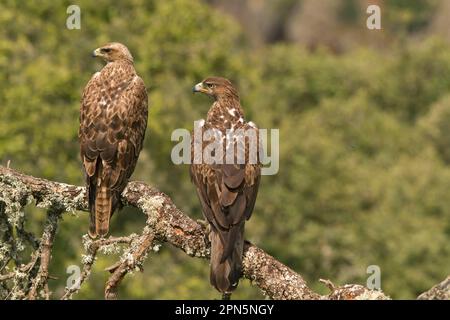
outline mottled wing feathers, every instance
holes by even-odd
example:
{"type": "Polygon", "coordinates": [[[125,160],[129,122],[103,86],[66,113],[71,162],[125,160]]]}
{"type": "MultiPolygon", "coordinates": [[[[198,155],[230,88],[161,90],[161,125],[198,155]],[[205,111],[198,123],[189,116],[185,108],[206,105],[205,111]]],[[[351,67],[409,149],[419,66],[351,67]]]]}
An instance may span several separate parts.
{"type": "Polygon", "coordinates": [[[139,154],[141,150],[147,124],[148,103],[146,89],[142,79],[137,76],[132,65],[127,63],[110,63],[104,67],[100,73],[96,73],[89,82],[84,90],[81,103],[79,136],[80,144],[80,151],[86,176],[86,181],[89,197],[89,204],[91,215],[90,234],[95,237],[97,235],[105,235],[108,231],[110,216],[120,204],[120,195],[134,170],[139,154]]]}
{"type": "Polygon", "coordinates": [[[221,260],[226,259],[230,254],[232,248],[233,240],[232,233],[229,232],[233,227],[239,225],[246,220],[250,218],[255,204],[260,180],[260,168],[255,165],[242,165],[231,174],[227,176],[223,173],[228,169],[221,169],[229,164],[219,165],[216,169],[212,169],[207,165],[192,165],[190,170],[192,179],[197,188],[197,193],[199,197],[205,217],[215,227],[224,243],[224,250],[221,260]],[[253,175],[246,183],[245,174],[246,171],[253,175]],[[234,182],[232,188],[226,183],[230,181],[234,182]],[[231,247],[226,246],[230,243],[231,247]]]}
{"type": "MultiPolygon", "coordinates": [[[[203,213],[211,226],[211,284],[222,292],[230,292],[236,287],[240,276],[244,238],[243,234],[245,221],[251,216],[255,203],[260,180],[260,163],[249,163],[249,147],[248,140],[243,140],[246,142],[236,144],[236,156],[239,148],[245,148],[246,162],[242,164],[232,163],[227,163],[225,152],[222,163],[206,164],[192,164],[190,168],[191,179],[197,190],[203,213]]],[[[208,118],[201,131],[212,129],[219,130],[225,137],[228,129],[254,129],[257,133],[257,129],[248,125],[237,110],[241,110],[239,105],[224,106],[216,102],[208,114],[208,118]]],[[[203,141],[201,151],[209,143],[203,141]]],[[[192,140],[192,151],[196,142],[192,140]]]]}
{"type": "Polygon", "coordinates": [[[102,154],[102,159],[106,159],[111,169],[109,184],[110,189],[119,196],[125,187],[134,170],[140,151],[141,151],[147,125],[147,93],[142,79],[136,76],[123,93],[118,102],[118,107],[116,113],[111,112],[109,126],[109,133],[105,139],[107,147],[102,154]],[[112,153],[108,150],[111,145],[112,153]]]}

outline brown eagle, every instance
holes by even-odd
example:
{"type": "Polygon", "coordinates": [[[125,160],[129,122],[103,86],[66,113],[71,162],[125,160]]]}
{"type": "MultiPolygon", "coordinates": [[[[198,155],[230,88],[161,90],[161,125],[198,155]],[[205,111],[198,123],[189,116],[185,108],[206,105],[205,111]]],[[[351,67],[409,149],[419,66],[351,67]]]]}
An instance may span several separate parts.
{"type": "Polygon", "coordinates": [[[79,140],[81,158],[85,175],[90,213],[89,235],[93,238],[108,234],[110,218],[116,209],[121,206],[120,196],[133,172],[141,150],[147,125],[148,105],[148,99],[145,85],[143,81],[136,73],[133,63],[133,58],[126,46],[119,43],[109,43],[93,51],[93,57],[100,57],[107,63],[100,72],[95,73],[86,86],[82,95],[80,114],[79,140]]]}
{"type": "MultiPolygon", "coordinates": [[[[204,216],[209,223],[210,229],[211,253],[210,282],[226,299],[237,286],[242,272],[242,259],[244,243],[244,229],[245,221],[249,219],[252,213],[256,200],[260,178],[261,169],[259,159],[252,164],[249,160],[249,140],[237,140],[233,147],[235,154],[231,159],[231,163],[226,158],[230,141],[234,139],[232,132],[253,130],[258,138],[258,130],[252,122],[245,121],[237,90],[228,79],[217,77],[210,77],[199,83],[193,88],[193,92],[201,92],[213,98],[214,102],[207,115],[206,121],[202,122],[202,132],[209,130],[217,133],[224,143],[222,161],[205,163],[205,159],[200,163],[192,163],[190,169],[191,178],[196,187],[204,216]],[[245,161],[238,161],[239,148],[245,155],[245,161]]],[[[201,151],[205,150],[207,142],[201,141],[201,151]]],[[[192,140],[192,150],[195,150],[196,141],[192,140]]]]}

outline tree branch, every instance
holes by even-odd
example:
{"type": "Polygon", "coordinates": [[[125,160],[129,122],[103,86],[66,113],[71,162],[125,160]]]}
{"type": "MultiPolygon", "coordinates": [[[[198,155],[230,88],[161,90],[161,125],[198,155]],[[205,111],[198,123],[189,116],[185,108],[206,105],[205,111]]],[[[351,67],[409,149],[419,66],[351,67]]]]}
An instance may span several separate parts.
{"type": "Polygon", "coordinates": [[[147,255],[153,244],[154,236],[153,231],[146,227],[141,237],[138,238],[137,243],[132,243],[131,247],[129,251],[126,255],[126,259],[124,259],[112,267],[107,269],[113,274],[109,278],[106,284],[105,291],[105,299],[116,299],[118,287],[122,280],[128,272],[133,270],[137,268],[142,270],[142,265],[147,255]]]}
{"type": "MultiPolygon", "coordinates": [[[[168,196],[156,189],[141,182],[130,182],[122,195],[122,203],[139,208],[147,217],[146,224],[141,234],[126,237],[102,239],[93,241],[85,235],[84,242],[87,253],[83,262],[84,268],[78,283],[67,290],[61,299],[68,299],[79,290],[79,286],[88,278],[98,250],[117,244],[128,244],[129,246],[122,255],[119,262],[110,268],[111,275],[105,286],[105,299],[116,298],[118,286],[128,271],[141,267],[155,241],[163,243],[167,242],[180,249],[191,257],[209,258],[209,244],[203,227],[178,209],[168,196]]],[[[269,299],[390,299],[380,291],[368,289],[360,285],[347,285],[336,287],[327,281],[331,294],[322,296],[312,291],[301,276],[253,244],[246,242],[243,259],[243,275],[257,285],[269,299]]],[[[85,198],[85,188],[46,180],[25,175],[0,166],[0,207],[4,207],[3,214],[7,219],[3,219],[0,211],[0,223],[7,223],[14,214],[14,208],[19,210],[17,203],[22,207],[29,202],[31,197],[35,200],[38,207],[46,208],[53,212],[53,221],[57,221],[60,212],[87,211],[88,207],[85,198]]],[[[29,298],[36,297],[36,290],[46,284],[48,277],[48,266],[56,224],[48,222],[47,227],[40,241],[40,265],[36,277],[31,281],[32,287],[29,293],[29,298]]],[[[4,273],[0,268],[0,281],[6,281],[16,278],[9,272],[4,273]]]]}
{"type": "Polygon", "coordinates": [[[38,251],[39,253],[40,265],[38,270],[37,275],[32,281],[31,289],[30,289],[28,297],[31,301],[37,299],[38,295],[38,291],[40,288],[44,288],[44,297],[49,301],[50,295],[47,284],[49,276],[48,269],[50,263],[51,257],[51,251],[53,247],[54,238],[56,234],[58,224],[58,220],[62,212],[63,211],[50,209],[49,208],[46,222],[38,251]]]}
{"type": "Polygon", "coordinates": [[[429,290],[421,294],[418,298],[418,300],[450,300],[450,276],[447,277],[447,278],[440,283],[436,285],[429,290]]]}

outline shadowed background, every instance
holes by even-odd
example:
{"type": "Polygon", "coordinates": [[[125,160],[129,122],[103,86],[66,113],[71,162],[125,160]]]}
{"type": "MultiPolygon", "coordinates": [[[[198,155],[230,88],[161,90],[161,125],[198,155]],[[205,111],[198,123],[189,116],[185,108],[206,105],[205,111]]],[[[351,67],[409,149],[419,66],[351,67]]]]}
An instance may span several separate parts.
{"type": "MultiPolygon", "coordinates": [[[[349,0],[198,1],[190,0],[158,1],[76,1],[81,9],[81,30],[66,30],[68,1],[17,2],[5,0],[0,5],[0,162],[24,173],[72,184],[83,184],[77,139],[79,104],[82,90],[93,73],[103,65],[90,57],[90,51],[107,42],[118,41],[127,45],[135,58],[135,67],[149,88],[150,114],[145,144],[133,178],[156,186],[170,196],[181,209],[195,218],[201,218],[201,211],[186,166],[176,166],[170,161],[172,131],[177,128],[192,129],[194,120],[204,117],[211,102],[204,97],[191,95],[191,86],[209,75],[220,75],[231,79],[239,88],[246,117],[261,128],[280,128],[280,170],[277,175],[263,177],[254,213],[247,227],[247,238],[304,276],[313,289],[324,294],[328,290],[316,280],[327,277],[337,284],[366,282],[368,265],[380,265],[382,289],[393,298],[413,298],[447,276],[450,264],[450,81],[450,2],[445,0],[416,0],[365,1],[349,0]],[[367,4],[378,4],[382,9],[382,31],[370,31],[366,28],[367,4]]],[[[209,284],[207,261],[191,258],[165,244],[144,264],[145,271],[126,277],[119,291],[121,298],[178,299],[219,298],[218,294],[209,284]]],[[[81,237],[88,229],[88,214],[66,215],[57,235],[49,272],[58,279],[49,281],[56,297],[61,295],[67,280],[66,267],[79,262],[83,253],[81,237]]],[[[103,269],[114,262],[115,257],[101,256],[90,279],[75,298],[102,298],[107,274],[103,269]]],[[[126,209],[112,217],[111,234],[120,235],[141,231],[145,216],[134,210],[126,209]]],[[[265,297],[245,279],[232,297],[258,299],[265,297]]],[[[29,230],[42,229],[43,213],[30,204],[27,208],[29,230]]]]}

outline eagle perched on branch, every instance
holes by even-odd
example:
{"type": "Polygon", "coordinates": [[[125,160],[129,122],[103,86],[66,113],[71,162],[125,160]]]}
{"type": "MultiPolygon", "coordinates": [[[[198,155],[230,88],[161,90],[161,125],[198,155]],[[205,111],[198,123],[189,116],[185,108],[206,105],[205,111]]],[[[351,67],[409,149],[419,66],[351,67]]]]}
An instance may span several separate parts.
{"type": "Polygon", "coordinates": [[[86,86],[83,93],[81,102],[79,135],[80,151],[86,182],[90,214],[89,235],[93,238],[106,236],[109,229],[110,218],[116,209],[121,206],[120,201],[120,196],[133,172],[141,150],[147,125],[148,107],[148,99],[145,85],[143,81],[136,73],[133,63],[133,58],[126,46],[119,43],[109,43],[93,51],[93,57],[100,57],[107,63],[100,72],[95,73],[86,86]]]}
{"type": "MultiPolygon", "coordinates": [[[[209,131],[215,132],[209,136],[219,137],[223,145],[223,156],[217,154],[216,150],[212,155],[217,161],[208,161],[204,158],[201,163],[196,163],[195,158],[190,168],[191,178],[196,188],[204,216],[209,223],[210,229],[211,252],[210,283],[227,299],[237,286],[241,276],[245,221],[250,218],[255,204],[260,180],[261,169],[258,153],[255,161],[251,162],[251,146],[248,138],[242,139],[242,132],[254,133],[253,138],[259,150],[259,137],[258,130],[252,122],[245,121],[237,90],[228,79],[217,77],[210,77],[199,83],[193,88],[193,92],[203,93],[213,98],[214,102],[207,115],[206,121],[202,122],[202,133],[209,131]],[[245,159],[239,159],[240,152],[245,155],[245,159]],[[227,160],[232,149],[234,153],[227,160]],[[240,135],[234,134],[240,131],[240,135]]],[[[207,144],[203,139],[200,143],[203,153],[207,144]]],[[[191,144],[194,151],[196,149],[195,134],[191,144]]]]}

